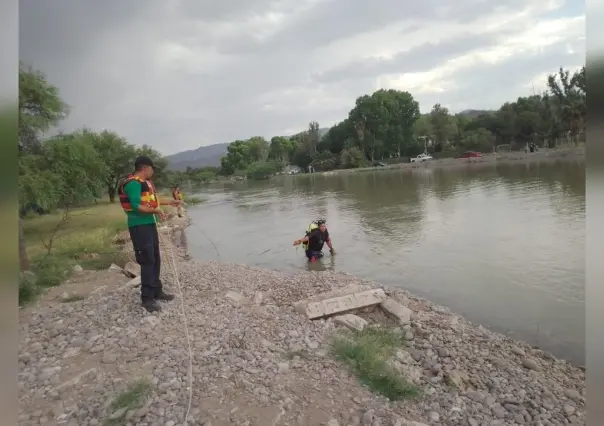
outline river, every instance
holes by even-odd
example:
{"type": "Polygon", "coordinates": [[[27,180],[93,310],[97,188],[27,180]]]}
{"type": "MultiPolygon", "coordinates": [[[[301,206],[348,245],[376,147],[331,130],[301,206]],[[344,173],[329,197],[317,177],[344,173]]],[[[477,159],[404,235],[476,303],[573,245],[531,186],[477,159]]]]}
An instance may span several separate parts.
{"type": "Polygon", "coordinates": [[[324,175],[283,176],[266,181],[228,183],[199,193],[208,201],[188,209],[192,224],[186,233],[191,257],[201,260],[217,259],[286,271],[327,268],[346,272],[388,285],[401,287],[461,314],[471,321],[529,342],[573,362],[584,365],[585,351],[585,161],[576,159],[545,163],[497,164],[450,168],[424,168],[324,175]],[[293,240],[302,237],[310,219],[325,218],[337,252],[333,259],[328,253],[320,263],[309,265],[301,249],[292,248],[293,240]]]}

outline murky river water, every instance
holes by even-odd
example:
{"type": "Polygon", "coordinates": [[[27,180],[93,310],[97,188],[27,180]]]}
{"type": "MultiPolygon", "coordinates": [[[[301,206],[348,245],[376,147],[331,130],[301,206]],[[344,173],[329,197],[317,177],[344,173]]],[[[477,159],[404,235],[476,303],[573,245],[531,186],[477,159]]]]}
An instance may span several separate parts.
{"type": "Polygon", "coordinates": [[[583,364],[585,345],[584,339],[585,221],[585,167],[581,160],[554,163],[476,166],[469,168],[394,170],[341,174],[333,176],[286,176],[263,182],[243,182],[203,191],[207,203],[188,209],[193,223],[187,233],[190,253],[194,258],[203,259],[219,259],[282,270],[328,268],[343,271],[389,285],[402,287],[445,306],[475,322],[530,342],[572,361],[583,364]],[[310,220],[321,217],[326,219],[338,255],[331,259],[328,253],[321,263],[309,266],[302,251],[291,246],[294,239],[301,238],[310,220]]]}

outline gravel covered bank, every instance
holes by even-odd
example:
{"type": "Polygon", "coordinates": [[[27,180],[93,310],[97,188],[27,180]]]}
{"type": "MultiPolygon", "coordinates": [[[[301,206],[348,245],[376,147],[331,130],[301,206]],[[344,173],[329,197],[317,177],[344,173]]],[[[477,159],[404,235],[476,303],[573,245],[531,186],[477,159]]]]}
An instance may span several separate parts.
{"type": "MultiPolygon", "coordinates": [[[[177,254],[193,353],[193,397],[189,425],[343,425],[444,425],[547,425],[584,424],[585,378],[583,370],[535,349],[474,325],[442,308],[400,290],[386,289],[390,296],[413,310],[411,324],[400,327],[401,340],[405,340],[393,363],[422,389],[421,399],[390,402],[359,385],[355,377],[329,354],[328,337],[337,327],[332,320],[309,321],[293,310],[293,303],[316,294],[356,283],[367,289],[379,286],[345,274],[300,272],[289,274],[226,263],[185,261],[182,252],[177,254]],[[229,291],[246,299],[236,301],[226,296],[229,291]]],[[[180,298],[168,263],[164,268],[166,287],[179,296],[157,315],[150,315],[140,308],[139,293],[119,271],[95,272],[110,284],[72,303],[52,303],[49,299],[21,312],[21,341],[19,353],[20,425],[183,425],[188,399],[188,354],[180,307],[180,298]],[[142,377],[150,383],[150,393],[139,405],[118,409],[111,405],[117,395],[142,377]]]]}

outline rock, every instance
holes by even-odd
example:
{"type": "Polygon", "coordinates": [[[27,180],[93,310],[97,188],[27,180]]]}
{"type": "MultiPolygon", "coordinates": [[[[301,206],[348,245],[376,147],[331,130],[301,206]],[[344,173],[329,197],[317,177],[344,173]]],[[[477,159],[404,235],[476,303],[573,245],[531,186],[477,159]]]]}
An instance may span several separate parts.
{"type": "Polygon", "coordinates": [[[108,269],[110,271],[122,272],[124,270],[119,266],[117,265],[112,263],[108,269]]]}
{"type": "Polygon", "coordinates": [[[515,345],[513,345],[510,347],[510,351],[515,354],[520,356],[525,357],[526,355],[526,354],[522,349],[515,345]]]}
{"type": "Polygon", "coordinates": [[[362,425],[367,426],[371,426],[374,421],[377,419],[373,410],[368,410],[363,414],[362,419],[362,425]]]}
{"type": "Polygon", "coordinates": [[[256,292],[254,296],[253,302],[257,305],[261,305],[264,297],[262,292],[256,292]]]}
{"type": "Polygon", "coordinates": [[[361,331],[367,326],[367,321],[361,317],[351,314],[344,314],[346,315],[341,315],[334,317],[334,321],[336,324],[344,326],[352,330],[361,331]]]}
{"type": "Polygon", "coordinates": [[[128,262],[124,265],[123,271],[125,275],[131,278],[139,277],[140,275],[140,265],[137,264],[133,262],[128,262]]]}
{"type": "Polygon", "coordinates": [[[248,299],[246,297],[239,293],[233,291],[229,291],[224,295],[225,299],[235,306],[239,307],[244,305],[248,303],[248,299]]]}
{"type": "Polygon", "coordinates": [[[125,415],[127,410],[128,410],[128,407],[124,407],[117,410],[110,415],[108,419],[112,421],[115,421],[120,419],[125,415]]]}
{"type": "Polygon", "coordinates": [[[356,309],[377,305],[387,298],[382,289],[375,289],[331,298],[316,302],[302,303],[297,303],[296,308],[297,312],[301,313],[309,319],[316,319],[356,309]]]}
{"type": "Polygon", "coordinates": [[[534,359],[528,358],[524,358],[522,361],[522,365],[526,368],[530,370],[537,371],[541,371],[542,369],[539,365],[534,359]]]}
{"type": "Polygon", "coordinates": [[[289,363],[285,362],[277,363],[279,375],[280,374],[284,374],[288,372],[289,370],[289,363]]]}
{"type": "Polygon", "coordinates": [[[74,273],[79,273],[83,271],[83,269],[80,265],[76,264],[77,265],[74,265],[72,269],[74,273]]]}
{"type": "Polygon", "coordinates": [[[410,323],[412,313],[410,309],[400,304],[392,299],[388,298],[380,304],[381,309],[388,315],[394,318],[402,325],[410,323]]]}
{"type": "Polygon", "coordinates": [[[414,333],[411,331],[405,331],[404,336],[403,334],[403,339],[407,341],[410,341],[414,339],[414,333]]]}
{"type": "Polygon", "coordinates": [[[428,417],[431,422],[439,422],[440,418],[440,417],[439,413],[433,411],[428,413],[428,417]]]}
{"type": "Polygon", "coordinates": [[[463,373],[459,371],[453,370],[446,373],[445,378],[445,382],[449,385],[456,388],[463,388],[466,381],[468,381],[468,377],[463,373]]]}
{"type": "Polygon", "coordinates": [[[572,416],[575,412],[575,407],[569,404],[565,404],[563,407],[563,411],[566,417],[568,417],[572,416]]]}
{"type": "Polygon", "coordinates": [[[574,389],[564,389],[564,395],[568,398],[575,401],[579,401],[581,400],[581,396],[579,392],[574,389]]]}
{"type": "Polygon", "coordinates": [[[339,422],[335,419],[331,418],[333,419],[331,419],[327,422],[327,426],[339,426],[339,422]]]}

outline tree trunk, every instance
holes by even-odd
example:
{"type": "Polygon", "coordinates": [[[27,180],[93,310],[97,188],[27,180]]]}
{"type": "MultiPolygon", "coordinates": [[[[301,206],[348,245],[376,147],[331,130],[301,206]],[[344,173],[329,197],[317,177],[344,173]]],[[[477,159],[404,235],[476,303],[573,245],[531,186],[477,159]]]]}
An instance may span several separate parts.
{"type": "Polygon", "coordinates": [[[25,271],[30,269],[30,265],[24,238],[23,225],[21,217],[19,220],[19,255],[20,267],[21,271],[25,271]]]}
{"type": "Polygon", "coordinates": [[[109,199],[110,203],[115,203],[116,191],[115,187],[111,186],[108,187],[108,191],[109,199]]]}

